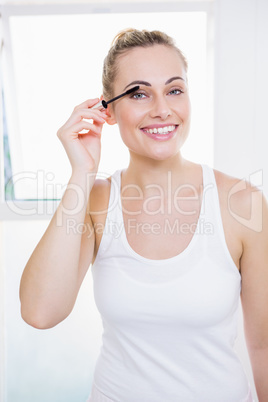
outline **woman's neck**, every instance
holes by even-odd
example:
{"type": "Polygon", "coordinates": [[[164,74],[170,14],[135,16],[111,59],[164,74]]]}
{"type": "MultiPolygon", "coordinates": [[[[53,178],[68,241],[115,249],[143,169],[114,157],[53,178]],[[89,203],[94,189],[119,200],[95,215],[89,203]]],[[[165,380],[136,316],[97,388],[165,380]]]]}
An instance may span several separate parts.
{"type": "Polygon", "coordinates": [[[172,187],[187,182],[190,178],[186,176],[187,171],[189,175],[189,166],[193,167],[195,165],[187,161],[179,154],[172,158],[163,161],[159,161],[146,158],[130,153],[130,160],[128,168],[124,172],[124,181],[129,184],[133,184],[144,190],[151,185],[160,186],[164,189],[168,186],[168,182],[167,178],[169,178],[169,184],[172,184],[172,187]]]}

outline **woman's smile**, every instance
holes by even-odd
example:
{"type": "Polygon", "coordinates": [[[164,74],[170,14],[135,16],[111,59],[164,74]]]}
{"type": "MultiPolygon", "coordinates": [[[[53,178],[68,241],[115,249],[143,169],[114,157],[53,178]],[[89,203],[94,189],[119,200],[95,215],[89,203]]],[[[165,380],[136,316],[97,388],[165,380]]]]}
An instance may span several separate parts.
{"type": "Polygon", "coordinates": [[[174,137],[177,131],[177,129],[179,125],[175,125],[169,124],[171,125],[156,124],[158,125],[153,125],[141,128],[141,131],[146,135],[156,141],[166,141],[174,137]]]}

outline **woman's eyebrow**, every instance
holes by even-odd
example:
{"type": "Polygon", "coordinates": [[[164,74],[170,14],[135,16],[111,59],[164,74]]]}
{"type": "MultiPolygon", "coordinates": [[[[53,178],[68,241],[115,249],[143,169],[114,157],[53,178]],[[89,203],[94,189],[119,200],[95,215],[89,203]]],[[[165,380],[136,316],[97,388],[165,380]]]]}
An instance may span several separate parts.
{"type": "Polygon", "coordinates": [[[175,80],[179,80],[177,79],[185,81],[182,77],[178,76],[174,76],[176,77],[173,77],[169,79],[165,82],[165,86],[166,85],[170,83],[175,80]]]}
{"type": "MultiPolygon", "coordinates": [[[[124,88],[124,92],[129,86],[134,85],[138,85],[153,86],[148,82],[146,81],[136,80],[134,81],[133,81],[124,88]]],[[[165,86],[166,85],[172,82],[172,81],[180,79],[180,80],[185,81],[182,77],[178,76],[174,76],[176,77],[173,77],[169,79],[165,82],[165,86]]]]}
{"type": "Polygon", "coordinates": [[[144,81],[143,81],[138,80],[134,81],[127,85],[124,89],[125,92],[126,88],[127,88],[132,85],[139,85],[137,84],[141,85],[150,86],[152,85],[148,82],[144,81]]]}

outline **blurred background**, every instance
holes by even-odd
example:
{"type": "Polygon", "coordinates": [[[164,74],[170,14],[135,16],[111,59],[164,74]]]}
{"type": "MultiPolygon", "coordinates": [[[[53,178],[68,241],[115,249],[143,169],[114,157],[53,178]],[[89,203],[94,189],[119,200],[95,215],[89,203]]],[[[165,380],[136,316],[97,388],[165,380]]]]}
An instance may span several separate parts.
{"type": "MultiPolygon", "coordinates": [[[[250,181],[268,194],[267,126],[266,122],[268,83],[268,0],[221,0],[193,1],[189,0],[159,1],[74,1],[5,0],[0,2],[0,191],[0,402],[84,402],[90,393],[94,368],[101,344],[101,320],[94,304],[91,271],[87,274],[73,311],[66,320],[53,329],[42,331],[30,327],[20,318],[19,283],[23,269],[31,253],[45,230],[69,179],[70,166],[62,146],[56,135],[57,130],[67,119],[75,106],[87,99],[100,96],[102,92],[101,79],[103,60],[115,35],[122,29],[129,27],[162,30],[172,36],[188,60],[190,93],[192,104],[192,119],[191,132],[182,152],[185,157],[198,163],[204,163],[233,176],[250,181]]],[[[103,131],[102,154],[98,177],[106,177],[128,164],[128,152],[122,143],[116,126],[105,126],[103,131]]],[[[239,327],[236,349],[255,392],[243,331],[243,318],[240,310],[239,327]]]]}

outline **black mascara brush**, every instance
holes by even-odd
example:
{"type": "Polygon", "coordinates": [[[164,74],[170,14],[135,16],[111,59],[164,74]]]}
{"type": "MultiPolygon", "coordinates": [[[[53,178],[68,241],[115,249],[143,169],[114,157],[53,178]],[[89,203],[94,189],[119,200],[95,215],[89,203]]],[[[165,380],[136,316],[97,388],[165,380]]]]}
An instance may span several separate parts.
{"type": "Polygon", "coordinates": [[[100,110],[104,108],[105,109],[107,109],[108,105],[109,104],[122,97],[138,90],[139,88],[139,86],[136,86],[119,95],[113,98],[106,102],[105,100],[102,100],[92,107],[91,109],[98,109],[100,110]]]}

